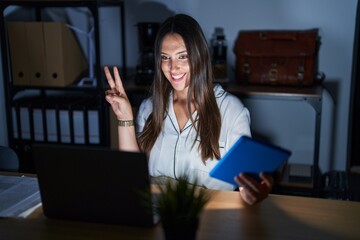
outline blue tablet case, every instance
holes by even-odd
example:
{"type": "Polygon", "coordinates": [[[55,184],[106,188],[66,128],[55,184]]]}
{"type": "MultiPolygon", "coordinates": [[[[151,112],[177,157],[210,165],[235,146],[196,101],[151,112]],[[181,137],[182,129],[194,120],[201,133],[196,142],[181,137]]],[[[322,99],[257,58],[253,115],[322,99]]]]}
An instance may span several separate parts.
{"type": "Polygon", "coordinates": [[[251,138],[243,135],[224,156],[219,161],[209,174],[213,177],[231,184],[238,185],[234,180],[234,177],[241,173],[249,174],[257,179],[260,172],[269,173],[273,173],[286,163],[292,152],[268,143],[251,138]]]}

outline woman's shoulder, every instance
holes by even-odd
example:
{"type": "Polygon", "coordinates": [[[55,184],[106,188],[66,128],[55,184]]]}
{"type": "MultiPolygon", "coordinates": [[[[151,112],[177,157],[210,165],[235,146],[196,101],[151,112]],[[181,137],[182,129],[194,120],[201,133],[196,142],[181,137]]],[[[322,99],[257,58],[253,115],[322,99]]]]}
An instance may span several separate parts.
{"type": "Polygon", "coordinates": [[[146,117],[151,113],[153,108],[152,104],[152,100],[150,96],[149,98],[144,99],[141,103],[139,107],[139,111],[138,111],[142,116],[146,116],[146,117]]]}
{"type": "Polygon", "coordinates": [[[140,106],[148,107],[152,107],[152,101],[151,97],[149,97],[144,99],[143,99],[140,106]]]}
{"type": "Polygon", "coordinates": [[[217,103],[221,114],[222,124],[222,137],[229,138],[233,139],[229,142],[233,143],[239,136],[244,135],[251,135],[250,130],[250,113],[246,106],[244,105],[239,97],[228,92],[221,87],[221,85],[216,85],[214,89],[217,103]]]}
{"type": "Polygon", "coordinates": [[[215,84],[214,87],[214,91],[217,103],[218,103],[220,110],[224,107],[229,108],[240,109],[244,108],[244,105],[240,99],[236,96],[228,92],[219,84],[215,84]]]}

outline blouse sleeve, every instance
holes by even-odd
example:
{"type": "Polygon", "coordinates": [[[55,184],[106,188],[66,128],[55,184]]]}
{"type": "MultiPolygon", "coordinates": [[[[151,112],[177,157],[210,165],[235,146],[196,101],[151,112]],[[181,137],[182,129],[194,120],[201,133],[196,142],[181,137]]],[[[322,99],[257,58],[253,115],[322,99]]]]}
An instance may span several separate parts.
{"type": "Polygon", "coordinates": [[[221,103],[220,108],[222,119],[221,140],[224,144],[224,152],[227,152],[240,137],[244,135],[251,137],[250,122],[250,114],[248,110],[244,105],[239,98],[231,94],[227,93],[227,95],[221,103]]]}
{"type": "Polygon", "coordinates": [[[136,125],[136,131],[137,135],[141,133],[142,132],[145,125],[147,119],[152,111],[152,102],[150,98],[146,98],[148,99],[143,100],[137,112],[136,125]]]}

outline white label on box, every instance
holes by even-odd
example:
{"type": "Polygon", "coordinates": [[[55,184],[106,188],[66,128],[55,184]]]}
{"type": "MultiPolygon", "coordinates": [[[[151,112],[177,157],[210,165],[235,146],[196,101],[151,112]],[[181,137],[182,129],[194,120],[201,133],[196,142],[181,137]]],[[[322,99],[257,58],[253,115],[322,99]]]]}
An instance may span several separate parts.
{"type": "Polygon", "coordinates": [[[69,143],[71,142],[70,129],[70,124],[69,111],[65,110],[61,110],[59,111],[60,127],[60,134],[61,142],[65,143],[69,143]]]}
{"type": "Polygon", "coordinates": [[[56,119],[56,111],[53,109],[47,109],[46,112],[46,119],[47,137],[49,142],[57,142],[58,140],[57,136],[56,119]]]}
{"type": "Polygon", "coordinates": [[[42,110],[40,109],[33,109],[33,115],[34,133],[34,139],[37,141],[44,141],[43,123],[42,112],[42,110]]]}
{"type": "Polygon", "coordinates": [[[98,111],[96,110],[89,110],[88,113],[88,120],[89,138],[89,143],[95,144],[99,144],[100,143],[99,130],[99,118],[98,111]]]}
{"type": "Polygon", "coordinates": [[[29,112],[28,108],[24,107],[21,107],[20,110],[20,115],[21,129],[21,133],[22,139],[30,139],[30,123],[29,112]]]}
{"type": "Polygon", "coordinates": [[[74,136],[74,141],[75,143],[84,144],[85,142],[85,138],[84,119],[84,112],[82,111],[73,111],[73,118],[74,136]]]}

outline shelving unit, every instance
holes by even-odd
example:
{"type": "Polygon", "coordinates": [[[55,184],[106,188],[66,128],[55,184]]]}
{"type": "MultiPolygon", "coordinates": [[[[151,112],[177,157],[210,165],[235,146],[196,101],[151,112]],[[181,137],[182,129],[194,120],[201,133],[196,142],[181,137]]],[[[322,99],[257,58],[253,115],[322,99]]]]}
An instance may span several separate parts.
{"type": "Polygon", "coordinates": [[[99,10],[103,7],[119,7],[120,21],[121,44],[122,68],[123,74],[126,74],[124,6],[123,1],[116,0],[58,1],[41,1],[37,0],[27,1],[14,1],[2,0],[0,4],[0,28],[2,60],[8,137],[9,146],[17,152],[20,160],[20,172],[26,172],[31,173],[35,172],[32,158],[31,147],[33,142],[47,142],[57,144],[61,143],[68,144],[82,144],[106,147],[110,146],[109,108],[104,99],[104,90],[107,84],[103,81],[100,55],[99,16],[99,10]],[[9,45],[7,19],[6,12],[9,7],[14,7],[31,12],[33,19],[15,19],[19,21],[41,21],[46,10],[52,8],[60,9],[71,8],[87,8],[91,14],[94,30],[94,64],[93,73],[97,83],[90,86],[81,86],[77,84],[73,84],[62,87],[34,86],[23,84],[14,84],[14,77],[12,73],[11,55],[9,45]]]}

